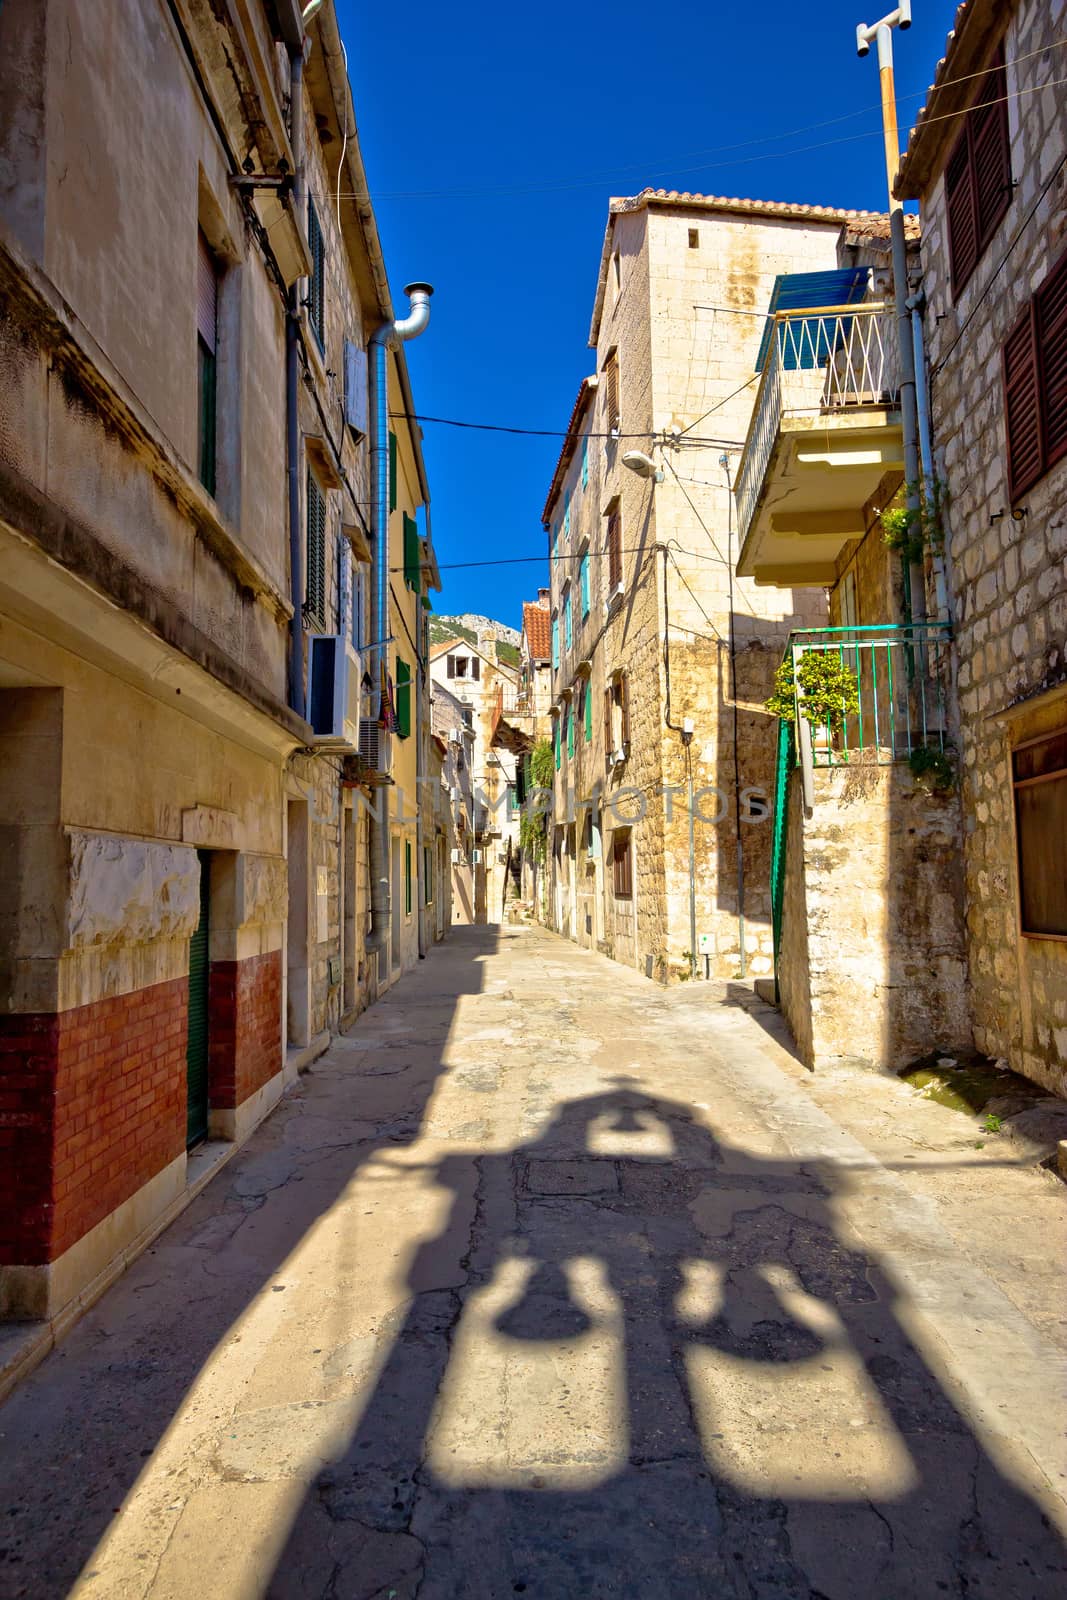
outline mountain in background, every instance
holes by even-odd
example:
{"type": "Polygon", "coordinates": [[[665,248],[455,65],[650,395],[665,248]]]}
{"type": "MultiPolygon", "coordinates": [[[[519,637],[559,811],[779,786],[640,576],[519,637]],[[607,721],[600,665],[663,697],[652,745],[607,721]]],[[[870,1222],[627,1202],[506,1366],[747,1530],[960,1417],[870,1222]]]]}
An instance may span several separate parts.
{"type": "Polygon", "coordinates": [[[492,634],[495,638],[497,659],[507,665],[516,667],[520,661],[520,633],[514,628],[481,615],[467,613],[456,615],[441,615],[431,614],[429,621],[429,633],[430,643],[435,644],[451,638],[460,638],[472,644],[477,644],[479,632],[492,634]]]}

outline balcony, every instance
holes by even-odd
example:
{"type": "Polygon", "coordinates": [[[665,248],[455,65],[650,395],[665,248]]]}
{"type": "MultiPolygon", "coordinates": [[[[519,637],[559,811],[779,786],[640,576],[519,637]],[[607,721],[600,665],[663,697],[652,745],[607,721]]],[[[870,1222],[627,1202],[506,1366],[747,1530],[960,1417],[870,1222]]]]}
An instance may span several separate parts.
{"type": "Polygon", "coordinates": [[[521,688],[498,683],[490,699],[490,747],[505,749],[516,755],[522,755],[531,747],[533,740],[533,699],[531,694],[521,688]]]}
{"type": "Polygon", "coordinates": [[[828,585],[835,580],[837,561],[846,544],[865,535],[864,509],[886,472],[903,470],[898,347],[894,313],[882,303],[777,311],[736,483],[740,539],[737,572],[764,584],[787,587],[828,585]]]}

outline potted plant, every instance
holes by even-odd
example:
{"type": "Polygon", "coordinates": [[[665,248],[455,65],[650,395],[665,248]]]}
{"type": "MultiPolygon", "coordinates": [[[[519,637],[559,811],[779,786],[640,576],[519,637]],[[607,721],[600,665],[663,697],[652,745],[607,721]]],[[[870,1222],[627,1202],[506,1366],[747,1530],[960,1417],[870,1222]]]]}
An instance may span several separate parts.
{"type": "Polygon", "coordinates": [[[817,747],[828,748],[830,740],[840,730],[848,716],[856,714],[859,708],[859,691],[856,675],[835,650],[808,648],[799,655],[795,673],[793,651],[788,653],[777,670],[772,694],[765,703],[766,709],[783,720],[794,722],[798,703],[804,719],[812,728],[813,740],[817,747]]]}

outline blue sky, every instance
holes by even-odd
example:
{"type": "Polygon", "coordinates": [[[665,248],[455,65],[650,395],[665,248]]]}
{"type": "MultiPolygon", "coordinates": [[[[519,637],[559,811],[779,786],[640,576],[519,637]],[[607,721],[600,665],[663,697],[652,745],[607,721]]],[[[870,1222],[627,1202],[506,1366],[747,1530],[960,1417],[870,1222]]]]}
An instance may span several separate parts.
{"type": "MultiPolygon", "coordinates": [[[[429,279],[436,291],[430,328],[407,352],[420,414],[533,429],[564,430],[579,382],[591,367],[587,338],[608,197],[652,186],[884,210],[886,198],[876,57],[856,58],[855,24],[878,19],[841,0],[800,7],[778,3],[654,7],[625,0],[604,7],[545,0],[538,6],[409,4],[387,9],[334,0],[347,49],[359,132],[395,301],[408,280],[429,279]]],[[[561,440],[462,430],[427,422],[424,429],[435,542],[444,582],[435,610],[482,612],[518,627],[521,602],[548,580],[539,516],[561,440]],[[449,564],[522,557],[538,558],[526,564],[449,569],[449,564]]],[[[921,105],[954,15],[954,0],[914,0],[914,26],[894,39],[901,138],[921,105]]]]}

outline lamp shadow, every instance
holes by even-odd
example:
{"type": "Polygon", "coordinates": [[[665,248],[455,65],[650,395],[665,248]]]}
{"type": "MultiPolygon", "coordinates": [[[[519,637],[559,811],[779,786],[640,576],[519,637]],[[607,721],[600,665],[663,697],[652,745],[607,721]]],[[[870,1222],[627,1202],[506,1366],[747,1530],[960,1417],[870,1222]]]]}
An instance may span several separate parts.
{"type": "Polygon", "coordinates": [[[933,1375],[902,1323],[891,1273],[841,1232],[833,1207],[845,1177],[829,1168],[751,1156],[718,1140],[681,1104],[621,1084],[609,1092],[563,1103],[541,1136],[504,1154],[445,1156],[434,1176],[452,1202],[446,1226],[416,1251],[408,1277],[412,1302],[349,1445],[312,1483],[266,1591],[275,1600],[308,1595],[427,1600],[636,1596],[649,1600],[686,1595],[844,1600],[942,1596],[1050,1597],[1067,1592],[1067,1550],[1032,1494],[998,1467],[933,1375]],[[455,1223],[475,1193],[473,1230],[455,1223]]]}

